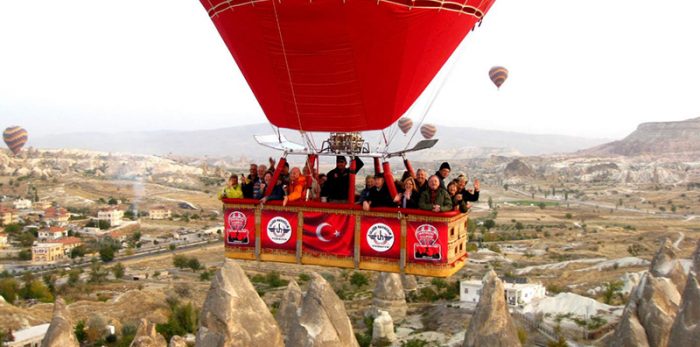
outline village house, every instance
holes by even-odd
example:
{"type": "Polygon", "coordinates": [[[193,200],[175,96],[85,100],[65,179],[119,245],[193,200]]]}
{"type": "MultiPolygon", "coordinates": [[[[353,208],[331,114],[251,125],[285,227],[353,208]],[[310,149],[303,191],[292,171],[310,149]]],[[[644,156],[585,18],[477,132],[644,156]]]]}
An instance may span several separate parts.
{"type": "Polygon", "coordinates": [[[74,237],[66,237],[58,240],[55,242],[63,245],[64,256],[65,255],[68,257],[73,249],[81,245],[82,245],[82,241],[80,238],[74,237]]]}
{"type": "Polygon", "coordinates": [[[122,219],[124,215],[124,211],[121,210],[115,207],[107,207],[99,210],[98,212],[97,219],[100,220],[108,221],[112,227],[122,225],[122,219]]]}
{"type": "Polygon", "coordinates": [[[12,347],[39,347],[41,344],[47,332],[50,325],[49,323],[39,325],[30,327],[29,328],[12,332],[12,341],[4,342],[3,346],[12,347]]]}
{"type": "MultiPolygon", "coordinates": [[[[541,283],[514,283],[504,282],[505,297],[506,301],[509,306],[518,306],[527,304],[533,301],[533,299],[545,297],[546,289],[541,283]]],[[[478,303],[483,285],[482,280],[464,280],[460,282],[460,302],[478,303]]]]}
{"type": "Polygon", "coordinates": [[[70,214],[65,208],[55,207],[50,207],[44,210],[44,221],[51,224],[55,224],[62,225],[66,224],[69,220],[70,214]]]}
{"type": "Polygon", "coordinates": [[[163,206],[156,206],[148,210],[149,218],[153,220],[160,220],[167,219],[171,218],[171,210],[166,208],[163,206]]]}
{"type": "Polygon", "coordinates": [[[50,240],[57,240],[64,237],[68,237],[68,231],[63,227],[51,227],[38,231],[38,238],[43,241],[50,240]]]}
{"type": "Polygon", "coordinates": [[[27,199],[19,199],[13,202],[14,209],[30,209],[32,206],[32,201],[27,199]]]}
{"type": "Polygon", "coordinates": [[[7,247],[8,243],[8,238],[7,234],[0,232],[0,249],[3,248],[7,247]]]}
{"type": "Polygon", "coordinates": [[[46,200],[41,200],[43,201],[34,202],[33,205],[35,209],[40,210],[45,210],[53,206],[51,202],[46,200]]]}
{"type": "Polygon", "coordinates": [[[65,255],[63,249],[63,245],[60,243],[38,243],[32,247],[32,262],[52,262],[59,261],[65,259],[65,255]]]}
{"type": "Polygon", "coordinates": [[[18,223],[19,219],[19,217],[16,210],[13,209],[0,207],[0,226],[6,226],[12,224],[18,223]]]}

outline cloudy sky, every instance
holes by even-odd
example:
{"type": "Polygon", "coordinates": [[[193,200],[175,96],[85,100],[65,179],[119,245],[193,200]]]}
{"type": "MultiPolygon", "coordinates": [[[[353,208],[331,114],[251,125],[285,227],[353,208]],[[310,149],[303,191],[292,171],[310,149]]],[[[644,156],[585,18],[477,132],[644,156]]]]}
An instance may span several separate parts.
{"type": "MultiPolygon", "coordinates": [[[[687,0],[605,0],[583,1],[553,0],[497,0],[480,28],[471,33],[415,107],[413,115],[420,115],[437,89],[441,90],[427,116],[427,122],[531,133],[552,133],[592,137],[621,138],[633,130],[639,122],[680,120],[700,116],[700,49],[696,43],[700,27],[700,2],[687,0]],[[486,72],[492,65],[505,65],[512,74],[499,92],[492,86],[486,72]]],[[[0,0],[0,128],[19,123],[35,135],[78,131],[103,132],[142,130],[218,128],[266,121],[263,114],[209,18],[197,0],[46,0],[18,1],[0,0]]]]}

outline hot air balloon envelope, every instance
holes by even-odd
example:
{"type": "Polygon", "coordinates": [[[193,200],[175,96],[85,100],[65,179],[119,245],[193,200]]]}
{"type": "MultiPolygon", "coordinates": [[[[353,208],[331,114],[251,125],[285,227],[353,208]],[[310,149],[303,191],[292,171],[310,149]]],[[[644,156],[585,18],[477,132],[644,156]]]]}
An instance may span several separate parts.
{"type": "Polygon", "coordinates": [[[469,0],[458,2],[397,0],[313,0],[284,0],[280,1],[258,0],[201,0],[270,122],[279,127],[310,131],[344,132],[383,129],[395,122],[418,97],[474,25],[489,9],[495,0],[469,0]]]}
{"type": "Polygon", "coordinates": [[[405,134],[407,134],[413,126],[413,123],[411,119],[406,117],[404,117],[399,119],[398,124],[399,129],[405,134]]]}
{"type": "Polygon", "coordinates": [[[505,68],[500,66],[496,66],[491,68],[489,72],[489,76],[491,80],[499,89],[502,84],[503,84],[508,77],[508,70],[505,68]]]}
{"type": "Polygon", "coordinates": [[[18,126],[13,126],[5,129],[3,133],[3,137],[4,141],[9,149],[16,155],[19,153],[28,139],[28,134],[26,130],[18,126]]]}
{"type": "Polygon", "coordinates": [[[435,135],[437,130],[436,126],[435,126],[431,124],[425,124],[421,126],[420,131],[422,136],[426,139],[430,139],[435,135]]]}

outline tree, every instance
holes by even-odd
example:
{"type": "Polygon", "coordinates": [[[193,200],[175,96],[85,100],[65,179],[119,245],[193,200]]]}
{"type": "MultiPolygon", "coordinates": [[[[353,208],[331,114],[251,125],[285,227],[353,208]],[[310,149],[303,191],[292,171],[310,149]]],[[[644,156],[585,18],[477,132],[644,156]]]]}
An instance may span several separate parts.
{"type": "Polygon", "coordinates": [[[36,299],[40,301],[45,303],[52,302],[54,298],[49,289],[42,281],[36,279],[25,283],[25,286],[21,290],[21,294],[24,299],[36,299]]]}
{"type": "Polygon", "coordinates": [[[170,243],[168,247],[170,251],[175,251],[177,247],[174,243],[170,243]]]}
{"type": "Polygon", "coordinates": [[[85,329],[85,321],[83,320],[79,320],[74,330],[75,335],[78,341],[78,342],[83,343],[87,340],[87,333],[85,329]]]}
{"type": "Polygon", "coordinates": [[[30,250],[28,249],[24,249],[20,251],[18,255],[19,260],[31,260],[32,258],[32,254],[30,250]]]}
{"type": "Polygon", "coordinates": [[[16,279],[12,278],[3,278],[0,282],[0,294],[6,301],[10,303],[14,303],[20,290],[20,284],[16,279]]]}
{"type": "Polygon", "coordinates": [[[488,219],[483,222],[483,226],[488,230],[490,231],[490,229],[496,226],[496,225],[495,221],[491,219],[488,219]]]}
{"type": "Polygon", "coordinates": [[[95,283],[101,283],[105,280],[107,276],[107,272],[103,270],[101,265],[97,260],[93,259],[90,269],[91,269],[90,273],[90,277],[89,281],[95,283]]]}
{"type": "Polygon", "coordinates": [[[17,239],[23,247],[31,247],[36,239],[33,233],[27,231],[20,233],[17,239]]]}
{"type": "Polygon", "coordinates": [[[12,234],[20,232],[22,230],[22,226],[18,224],[9,224],[4,228],[4,232],[8,234],[12,234]]]}
{"type": "Polygon", "coordinates": [[[509,186],[507,183],[503,185],[504,190],[507,191],[508,191],[509,186]]]}
{"type": "Polygon", "coordinates": [[[110,197],[107,203],[109,204],[107,205],[117,205],[119,203],[115,198],[111,197],[110,197]]]}
{"type": "Polygon", "coordinates": [[[524,227],[524,225],[520,222],[519,221],[515,223],[515,229],[519,231],[523,229],[524,227]]]}
{"type": "Polygon", "coordinates": [[[118,263],[111,269],[115,277],[115,278],[120,279],[124,277],[125,273],[125,267],[120,263],[118,263]]]}
{"type": "Polygon", "coordinates": [[[78,283],[80,279],[80,274],[81,276],[82,270],[80,269],[74,269],[69,272],[68,283],[68,284],[72,286],[78,283]]]}
{"type": "Polygon", "coordinates": [[[106,263],[111,261],[114,259],[115,255],[114,249],[110,246],[104,245],[106,246],[102,246],[99,252],[101,260],[106,263]]]}
{"type": "Polygon", "coordinates": [[[491,196],[489,196],[488,201],[488,205],[490,209],[493,208],[493,200],[491,196]]]}
{"type": "Polygon", "coordinates": [[[544,202],[540,202],[538,205],[540,209],[545,209],[546,205],[546,203],[544,202]]]}
{"type": "Polygon", "coordinates": [[[70,257],[73,259],[77,258],[78,257],[83,258],[87,252],[87,250],[85,246],[83,244],[72,249],[70,253],[70,257]]]}
{"type": "Polygon", "coordinates": [[[610,305],[614,297],[622,292],[623,283],[620,281],[615,281],[611,282],[606,282],[603,286],[603,295],[604,303],[610,305]]]}
{"type": "Polygon", "coordinates": [[[194,273],[202,268],[202,266],[198,259],[194,257],[193,257],[189,259],[186,266],[193,270],[194,273]]]}
{"type": "Polygon", "coordinates": [[[173,258],[173,265],[178,268],[183,269],[187,267],[188,267],[188,260],[189,260],[186,256],[182,255],[175,255],[173,258]]]}

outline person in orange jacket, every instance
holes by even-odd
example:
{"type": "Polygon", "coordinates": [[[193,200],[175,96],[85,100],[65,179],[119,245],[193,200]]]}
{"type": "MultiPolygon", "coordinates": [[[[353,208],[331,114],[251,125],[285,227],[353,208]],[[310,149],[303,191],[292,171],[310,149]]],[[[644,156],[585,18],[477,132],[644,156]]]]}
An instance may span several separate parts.
{"type": "Polygon", "coordinates": [[[283,206],[286,206],[287,202],[300,200],[304,198],[305,194],[306,186],[306,176],[301,175],[301,171],[298,167],[294,167],[290,172],[290,183],[287,189],[288,193],[283,202],[283,206]]]}

